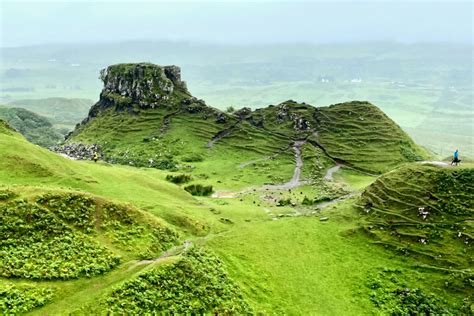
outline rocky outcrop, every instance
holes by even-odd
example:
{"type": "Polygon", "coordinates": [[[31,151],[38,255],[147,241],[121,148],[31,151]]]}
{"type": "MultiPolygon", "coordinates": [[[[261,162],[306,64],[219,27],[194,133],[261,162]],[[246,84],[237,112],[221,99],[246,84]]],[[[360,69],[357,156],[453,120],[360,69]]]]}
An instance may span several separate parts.
{"type": "Polygon", "coordinates": [[[162,105],[179,105],[185,98],[191,98],[186,86],[185,82],[181,80],[181,71],[179,67],[175,66],[160,66],[149,63],[138,63],[134,64],[122,64],[112,65],[100,71],[100,78],[104,83],[104,87],[100,95],[100,99],[91,109],[88,117],[83,123],[96,116],[102,111],[109,108],[114,108],[118,111],[130,110],[135,106],[145,109],[158,107],[162,105]]]}
{"type": "Polygon", "coordinates": [[[56,146],[51,149],[58,153],[73,159],[78,160],[92,160],[96,152],[100,159],[100,148],[97,144],[93,144],[89,145],[80,143],[69,143],[71,144],[66,144],[62,146],[56,146]]]}

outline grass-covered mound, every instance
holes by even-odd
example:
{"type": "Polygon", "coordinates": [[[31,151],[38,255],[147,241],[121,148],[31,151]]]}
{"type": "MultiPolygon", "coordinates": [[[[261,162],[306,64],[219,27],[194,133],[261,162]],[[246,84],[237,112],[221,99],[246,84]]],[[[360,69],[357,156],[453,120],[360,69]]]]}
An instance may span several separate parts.
{"type": "Polygon", "coordinates": [[[428,153],[423,149],[414,143],[408,135],[394,122],[377,107],[367,102],[353,101],[319,108],[316,115],[318,126],[316,139],[325,149],[330,156],[345,161],[358,168],[370,171],[385,172],[404,162],[423,160],[428,157],[428,153]]]}
{"type": "Polygon", "coordinates": [[[198,247],[190,247],[175,262],[162,265],[144,273],[114,289],[110,295],[102,302],[107,313],[120,314],[238,314],[249,314],[251,310],[238,287],[229,277],[222,263],[215,255],[198,247]]]}
{"type": "Polygon", "coordinates": [[[474,263],[474,225],[472,220],[474,213],[474,168],[444,168],[417,164],[404,166],[380,177],[364,191],[358,203],[367,220],[365,230],[376,238],[379,243],[396,250],[401,253],[417,257],[420,261],[439,267],[460,269],[471,268],[474,263]]]}
{"type": "Polygon", "coordinates": [[[156,219],[130,207],[114,204],[109,202],[105,203],[97,199],[77,193],[47,193],[28,199],[20,198],[21,188],[15,195],[11,190],[2,190],[0,205],[0,275],[4,277],[15,277],[31,279],[66,279],[95,276],[109,271],[119,264],[121,256],[140,258],[148,258],[156,256],[173,245],[177,240],[177,234],[156,219]],[[114,245],[111,250],[108,245],[114,245]]]}
{"type": "Polygon", "coordinates": [[[56,145],[63,140],[64,136],[52,126],[48,119],[30,111],[20,108],[11,108],[0,106],[0,119],[7,121],[9,125],[17,130],[31,142],[44,147],[50,147],[56,145]]]}
{"type": "Polygon", "coordinates": [[[16,285],[12,283],[0,281],[0,313],[4,315],[11,315],[22,314],[39,307],[43,306],[51,301],[55,293],[53,289],[48,287],[42,286],[20,285],[16,285]]]}

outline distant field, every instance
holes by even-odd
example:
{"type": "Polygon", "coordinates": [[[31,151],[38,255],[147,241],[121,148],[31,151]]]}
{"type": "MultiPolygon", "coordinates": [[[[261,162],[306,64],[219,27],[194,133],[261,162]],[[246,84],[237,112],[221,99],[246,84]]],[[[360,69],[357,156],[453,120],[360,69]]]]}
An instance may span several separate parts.
{"type": "MultiPolygon", "coordinates": [[[[367,100],[378,106],[392,118],[418,142],[442,157],[450,155],[455,148],[459,148],[462,155],[474,156],[474,118],[472,80],[472,46],[463,46],[435,44],[404,45],[387,43],[350,45],[294,45],[243,47],[180,43],[137,42],[109,44],[72,46],[55,45],[21,48],[3,48],[0,69],[1,86],[0,101],[4,103],[15,102],[15,106],[22,106],[23,99],[39,99],[57,97],[97,100],[101,89],[101,83],[98,78],[99,70],[110,64],[121,62],[149,61],[164,65],[175,64],[182,68],[182,75],[192,94],[205,100],[208,104],[219,108],[247,106],[253,108],[279,103],[289,99],[321,106],[352,100],[367,100]]],[[[67,117],[67,123],[53,122],[56,127],[70,128],[82,118],[93,101],[81,102],[81,107],[74,107],[75,117],[67,117]]],[[[26,107],[43,115],[61,110],[61,103],[56,103],[53,111],[46,103],[43,111],[26,107]]]]}

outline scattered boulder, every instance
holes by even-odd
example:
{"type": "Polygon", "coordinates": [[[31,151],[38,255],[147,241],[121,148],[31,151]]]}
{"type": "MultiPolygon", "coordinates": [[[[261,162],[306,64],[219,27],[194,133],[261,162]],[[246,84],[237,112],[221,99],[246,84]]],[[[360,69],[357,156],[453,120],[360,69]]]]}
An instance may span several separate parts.
{"type": "Polygon", "coordinates": [[[227,115],[221,112],[219,112],[218,114],[217,112],[216,119],[216,123],[218,123],[222,124],[227,122],[228,120],[228,119],[227,115]]]}
{"type": "Polygon", "coordinates": [[[244,107],[234,112],[234,116],[239,120],[243,120],[244,119],[252,113],[252,110],[250,108],[246,107],[244,107]]]}

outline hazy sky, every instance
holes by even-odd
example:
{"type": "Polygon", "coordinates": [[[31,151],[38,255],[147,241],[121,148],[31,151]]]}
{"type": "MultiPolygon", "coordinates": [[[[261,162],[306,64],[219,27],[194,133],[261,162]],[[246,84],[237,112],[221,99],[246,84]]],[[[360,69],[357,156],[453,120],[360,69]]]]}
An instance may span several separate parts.
{"type": "Polygon", "coordinates": [[[237,44],[305,42],[316,43],[375,41],[423,42],[443,41],[473,43],[473,1],[458,2],[454,1],[293,1],[113,1],[73,1],[42,1],[0,0],[1,18],[1,46],[14,46],[49,43],[70,43],[139,40],[182,40],[233,43],[237,44]]]}

